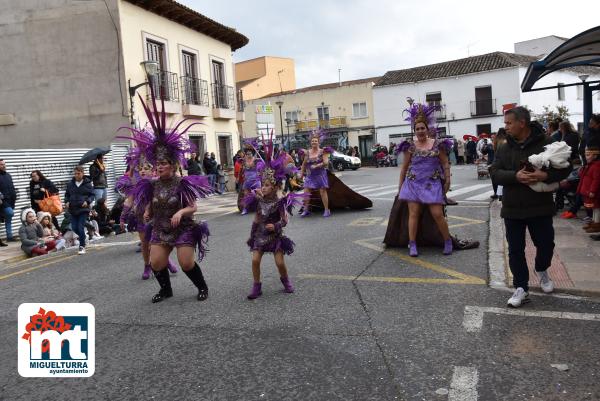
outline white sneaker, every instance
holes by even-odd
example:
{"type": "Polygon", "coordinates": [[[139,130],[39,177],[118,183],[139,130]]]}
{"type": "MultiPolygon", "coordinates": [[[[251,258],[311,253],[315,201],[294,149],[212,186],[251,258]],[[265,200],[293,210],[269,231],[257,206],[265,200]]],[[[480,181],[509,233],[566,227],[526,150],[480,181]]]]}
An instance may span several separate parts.
{"type": "Polygon", "coordinates": [[[80,246],[79,249],[78,254],[81,255],[85,254],[86,252],[86,251],[85,247],[80,246]]]}
{"type": "Polygon", "coordinates": [[[100,235],[94,235],[93,238],[93,240],[99,240],[104,238],[104,236],[100,235]]]}
{"type": "Polygon", "coordinates": [[[523,288],[520,287],[519,286],[508,301],[507,304],[509,306],[515,307],[515,308],[519,307],[524,303],[529,301],[528,294],[523,288]]]}
{"type": "Polygon", "coordinates": [[[543,272],[537,272],[538,276],[540,280],[540,284],[541,288],[544,293],[549,293],[553,292],[554,288],[554,284],[552,280],[550,278],[546,270],[543,272]]]}

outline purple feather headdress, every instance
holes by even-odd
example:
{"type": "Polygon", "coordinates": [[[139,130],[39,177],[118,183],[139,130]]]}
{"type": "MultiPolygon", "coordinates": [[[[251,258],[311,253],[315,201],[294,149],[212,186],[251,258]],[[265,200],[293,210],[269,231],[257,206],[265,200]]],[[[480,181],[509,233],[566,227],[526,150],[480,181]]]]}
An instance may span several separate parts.
{"type": "Polygon", "coordinates": [[[264,158],[261,158],[260,153],[257,151],[258,147],[258,140],[248,141],[246,143],[253,148],[258,156],[261,160],[256,163],[257,171],[261,178],[261,183],[268,179],[274,186],[286,179],[286,175],[295,173],[298,169],[293,165],[288,165],[289,156],[285,151],[281,151],[276,155],[273,140],[273,130],[269,134],[268,138],[262,137],[261,141],[263,146],[264,154],[264,158]]]}
{"type": "Polygon", "coordinates": [[[119,129],[127,129],[133,134],[132,137],[124,137],[118,136],[118,138],[133,140],[139,149],[131,154],[128,161],[132,163],[138,162],[143,159],[153,165],[159,160],[167,160],[174,164],[177,163],[183,167],[187,167],[185,153],[191,153],[194,149],[193,144],[184,136],[192,126],[202,124],[199,122],[190,123],[185,129],[180,132],[178,131],[182,124],[190,119],[184,119],[179,122],[173,127],[166,128],[166,119],[167,115],[164,111],[164,98],[161,98],[161,103],[162,111],[158,111],[153,85],[150,85],[152,105],[152,111],[146,104],[140,95],[138,95],[147,117],[150,125],[148,129],[139,130],[131,127],[120,127],[119,129]]]}
{"type": "Polygon", "coordinates": [[[410,121],[411,125],[414,129],[415,125],[420,122],[425,123],[431,133],[437,135],[437,121],[434,113],[442,108],[438,105],[430,105],[426,104],[412,103],[409,108],[403,111],[409,114],[405,119],[405,121],[410,121]]]}
{"type": "Polygon", "coordinates": [[[327,131],[326,131],[322,129],[317,129],[319,130],[314,130],[312,131],[310,136],[309,141],[313,138],[317,138],[319,141],[319,143],[321,143],[327,139],[328,135],[327,131]]]}

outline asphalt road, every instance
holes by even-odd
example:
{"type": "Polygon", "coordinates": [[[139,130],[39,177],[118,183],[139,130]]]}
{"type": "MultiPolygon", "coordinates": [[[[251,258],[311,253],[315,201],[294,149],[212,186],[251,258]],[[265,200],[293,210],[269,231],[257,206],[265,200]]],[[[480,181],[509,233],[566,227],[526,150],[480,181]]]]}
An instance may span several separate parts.
{"type": "Polygon", "coordinates": [[[68,253],[0,268],[0,350],[3,356],[0,368],[0,400],[144,400],[157,399],[184,400],[600,400],[600,303],[593,299],[532,295],[533,301],[516,312],[505,307],[510,292],[488,288],[488,220],[487,181],[477,180],[474,166],[455,168],[453,182],[460,205],[447,209],[452,233],[481,240],[480,248],[442,256],[440,248],[421,249],[419,259],[408,258],[406,250],[384,251],[381,243],[400,171],[396,168],[366,169],[344,173],[341,179],[375,200],[372,210],[336,212],[328,220],[315,215],[305,219],[293,217],[286,233],[297,243],[296,252],[286,261],[297,292],[284,295],[272,258],[263,258],[263,296],[252,302],[245,298],[251,287],[250,255],[245,244],[253,217],[231,213],[233,203],[213,198],[206,201],[211,232],[210,251],[202,265],[211,292],[207,302],[195,301],[196,290],[182,272],[172,277],[175,296],[157,305],[149,301],[159,287],[154,280],[141,281],[142,261],[131,244],[110,244],[134,239],[125,235],[108,240],[105,247],[91,248],[85,256],[68,253]],[[94,305],[96,313],[96,367],[92,378],[20,378],[17,369],[17,307],[24,302],[86,302],[94,305]],[[569,370],[558,370],[552,364],[565,364],[569,370]]]}

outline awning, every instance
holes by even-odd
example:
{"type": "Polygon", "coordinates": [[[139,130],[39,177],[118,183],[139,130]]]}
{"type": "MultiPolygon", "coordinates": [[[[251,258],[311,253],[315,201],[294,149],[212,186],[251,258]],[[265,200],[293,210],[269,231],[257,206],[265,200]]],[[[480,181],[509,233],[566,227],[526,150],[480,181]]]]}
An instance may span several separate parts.
{"type": "MultiPolygon", "coordinates": [[[[555,71],[567,68],[582,67],[600,67],[600,25],[580,33],[556,48],[542,60],[531,63],[527,70],[526,74],[521,85],[522,92],[528,92],[534,90],[533,87],[536,82],[543,77],[555,71]]],[[[543,89],[556,88],[554,87],[548,87],[543,89]]]]}

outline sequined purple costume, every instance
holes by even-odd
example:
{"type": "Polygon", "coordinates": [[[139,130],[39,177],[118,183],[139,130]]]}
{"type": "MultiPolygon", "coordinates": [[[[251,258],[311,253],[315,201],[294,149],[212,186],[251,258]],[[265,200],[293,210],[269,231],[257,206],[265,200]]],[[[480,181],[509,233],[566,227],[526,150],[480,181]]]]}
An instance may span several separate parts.
{"type": "Polygon", "coordinates": [[[242,189],[246,190],[250,190],[257,189],[261,187],[261,183],[258,175],[256,163],[255,161],[251,167],[246,166],[245,160],[243,165],[244,173],[244,180],[243,184],[242,189]]]}
{"type": "Polygon", "coordinates": [[[310,168],[315,165],[323,162],[323,151],[324,150],[320,149],[316,158],[310,158],[310,152],[306,150],[306,174],[304,180],[304,187],[310,189],[329,188],[329,184],[327,176],[327,169],[324,167],[314,168],[310,168]]]}
{"type": "Polygon", "coordinates": [[[270,200],[262,198],[257,200],[257,211],[256,218],[252,225],[250,236],[247,243],[251,251],[258,251],[272,253],[282,252],[287,255],[293,254],[295,244],[292,240],[283,234],[283,228],[287,225],[285,217],[286,210],[287,198],[277,199],[277,198],[270,200]],[[273,224],[275,228],[273,232],[266,229],[267,224],[273,224]]]}
{"type": "Polygon", "coordinates": [[[421,150],[416,148],[413,140],[407,140],[401,144],[399,151],[407,151],[411,154],[411,158],[402,187],[398,196],[400,200],[425,204],[445,204],[442,181],[443,177],[443,169],[439,157],[440,151],[446,151],[447,144],[443,141],[436,139],[430,150],[421,150]]]}

